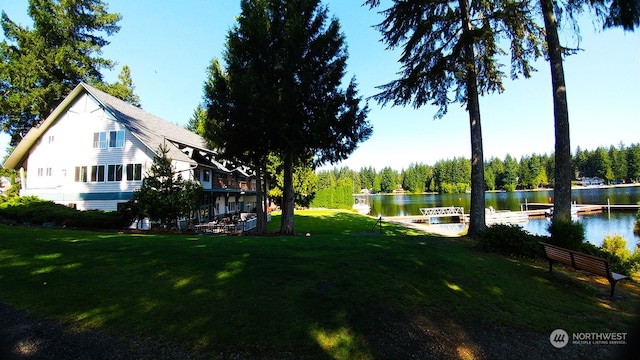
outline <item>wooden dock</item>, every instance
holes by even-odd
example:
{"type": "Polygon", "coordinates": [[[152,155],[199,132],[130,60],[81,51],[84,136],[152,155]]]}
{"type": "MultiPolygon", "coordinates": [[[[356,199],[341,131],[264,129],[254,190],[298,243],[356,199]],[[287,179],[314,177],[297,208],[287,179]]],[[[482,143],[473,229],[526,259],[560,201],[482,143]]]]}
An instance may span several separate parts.
{"type": "MultiPolygon", "coordinates": [[[[623,204],[613,205],[607,204],[603,205],[595,204],[575,204],[573,205],[577,210],[577,214],[587,214],[598,213],[606,211],[636,211],[640,210],[640,205],[634,204],[623,204]]],[[[552,203],[524,203],[526,204],[521,204],[523,208],[523,211],[534,211],[547,210],[551,209],[555,205],[552,203]]]]}
{"type": "MultiPolygon", "coordinates": [[[[469,220],[469,214],[464,214],[462,208],[450,207],[441,207],[437,208],[420,208],[422,215],[391,216],[382,218],[386,221],[430,223],[433,218],[449,217],[453,218],[457,218],[460,223],[467,223],[469,220]]],[[[493,219],[494,221],[487,221],[487,223],[502,222],[508,222],[510,218],[521,220],[523,218],[539,218],[549,216],[550,210],[554,205],[553,203],[527,203],[522,205],[523,210],[519,211],[499,211],[494,213],[499,214],[503,214],[504,219],[493,219]]],[[[573,207],[578,215],[583,215],[599,213],[610,211],[636,211],[640,210],[640,205],[605,205],[583,204],[574,204],[573,207]]]]}
{"type": "Polygon", "coordinates": [[[463,207],[458,207],[450,206],[448,207],[420,208],[421,215],[396,216],[390,217],[385,217],[385,220],[389,221],[412,222],[425,222],[430,223],[433,218],[440,218],[447,217],[458,218],[460,222],[464,222],[465,216],[463,207]]]}

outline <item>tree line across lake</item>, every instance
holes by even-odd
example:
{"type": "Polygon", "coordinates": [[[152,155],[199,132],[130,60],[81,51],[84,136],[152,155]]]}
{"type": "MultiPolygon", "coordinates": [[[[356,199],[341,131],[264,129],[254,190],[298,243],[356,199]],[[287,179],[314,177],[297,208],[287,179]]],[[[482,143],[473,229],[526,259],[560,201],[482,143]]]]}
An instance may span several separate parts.
{"type": "MultiPolygon", "coordinates": [[[[433,165],[418,163],[398,171],[388,166],[378,171],[371,166],[361,168],[358,172],[347,167],[316,172],[317,184],[315,192],[309,189],[304,192],[316,194],[306,203],[313,207],[350,208],[353,203],[353,193],[358,193],[365,189],[373,193],[391,193],[398,190],[413,193],[433,192],[440,193],[461,193],[471,190],[471,161],[462,157],[438,161],[433,165]]],[[[485,190],[500,190],[513,191],[517,189],[530,189],[554,187],[554,155],[524,155],[519,161],[510,155],[506,155],[504,159],[492,158],[485,162],[485,190]]],[[[594,150],[583,150],[578,148],[572,158],[572,165],[575,181],[585,177],[598,177],[606,184],[621,182],[629,183],[640,181],[640,143],[627,146],[622,145],[598,148],[594,150]]]]}

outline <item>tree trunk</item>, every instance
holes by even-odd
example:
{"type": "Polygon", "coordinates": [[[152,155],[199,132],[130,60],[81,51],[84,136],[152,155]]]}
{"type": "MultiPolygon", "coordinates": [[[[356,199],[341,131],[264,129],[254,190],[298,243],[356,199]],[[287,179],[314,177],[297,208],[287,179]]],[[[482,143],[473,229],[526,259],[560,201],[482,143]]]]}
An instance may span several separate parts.
{"type": "Polygon", "coordinates": [[[260,161],[255,161],[256,167],[256,214],[256,231],[259,235],[266,232],[266,210],[263,206],[263,202],[262,200],[264,195],[262,191],[262,180],[263,176],[261,167],[262,165],[260,161]]]}
{"type": "Polygon", "coordinates": [[[263,198],[264,220],[264,226],[265,232],[267,231],[268,215],[270,211],[269,206],[270,206],[269,195],[269,177],[267,173],[266,172],[267,167],[266,160],[264,160],[262,166],[264,170],[265,174],[264,173],[263,190],[263,198]]]}
{"type": "Polygon", "coordinates": [[[572,175],[570,142],[569,119],[562,56],[562,50],[558,36],[556,19],[552,0],[540,0],[541,7],[543,12],[551,72],[553,95],[555,138],[554,202],[554,220],[571,221],[571,183],[572,175]]]}
{"type": "MultiPolygon", "coordinates": [[[[475,64],[474,49],[473,50],[474,40],[470,35],[468,35],[465,46],[466,79],[467,95],[467,110],[469,115],[470,127],[471,149],[471,192],[470,219],[468,235],[473,237],[486,228],[485,215],[484,169],[482,135],[480,115],[479,97],[477,87],[477,72],[475,64]]],[[[468,32],[472,27],[470,20],[467,0],[460,0],[460,6],[463,17],[463,31],[468,32]]]]}
{"type": "Polygon", "coordinates": [[[282,211],[280,233],[285,234],[294,235],[294,200],[293,177],[293,156],[290,154],[286,154],[284,158],[283,190],[282,211]]]}

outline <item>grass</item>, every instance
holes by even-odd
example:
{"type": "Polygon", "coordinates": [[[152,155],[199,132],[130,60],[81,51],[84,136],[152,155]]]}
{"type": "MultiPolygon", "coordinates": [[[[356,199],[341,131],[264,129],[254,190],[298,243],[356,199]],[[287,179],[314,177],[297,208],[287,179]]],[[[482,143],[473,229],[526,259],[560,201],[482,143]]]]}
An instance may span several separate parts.
{"type": "MultiPolygon", "coordinates": [[[[373,219],[347,212],[331,211],[303,211],[296,214],[296,230],[300,236],[263,236],[229,237],[187,235],[118,234],[65,230],[0,226],[0,296],[4,301],[40,316],[114,334],[139,337],[155,336],[166,337],[204,351],[237,351],[248,354],[291,353],[313,357],[340,358],[375,358],[380,349],[376,343],[385,319],[405,320],[426,319],[435,329],[445,323],[463,333],[469,324],[484,324],[522,331],[548,334],[557,327],[572,332],[626,332],[638,318],[635,312],[640,294],[639,286],[629,281],[619,283],[615,290],[623,299],[603,300],[609,286],[605,280],[566,270],[548,274],[546,261],[516,260],[475,250],[473,240],[433,237],[385,223],[380,235],[373,219]]],[[[280,222],[277,215],[270,225],[274,231],[280,222]]]]}

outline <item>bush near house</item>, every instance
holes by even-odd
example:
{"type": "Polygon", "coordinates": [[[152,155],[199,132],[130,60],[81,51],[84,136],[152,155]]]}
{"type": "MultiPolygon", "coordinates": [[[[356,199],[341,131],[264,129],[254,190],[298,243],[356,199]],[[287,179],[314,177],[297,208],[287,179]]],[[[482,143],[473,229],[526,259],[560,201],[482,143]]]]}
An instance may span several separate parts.
{"type": "Polygon", "coordinates": [[[132,222],[122,213],[114,211],[105,211],[93,210],[81,211],[49,201],[42,200],[36,197],[29,196],[27,197],[17,197],[0,204],[0,218],[3,222],[33,225],[44,225],[91,229],[120,229],[132,222]]]}

